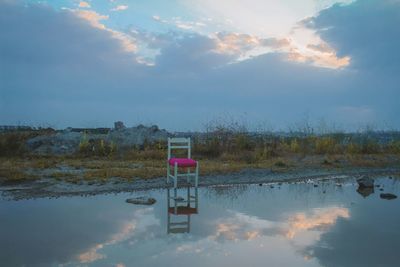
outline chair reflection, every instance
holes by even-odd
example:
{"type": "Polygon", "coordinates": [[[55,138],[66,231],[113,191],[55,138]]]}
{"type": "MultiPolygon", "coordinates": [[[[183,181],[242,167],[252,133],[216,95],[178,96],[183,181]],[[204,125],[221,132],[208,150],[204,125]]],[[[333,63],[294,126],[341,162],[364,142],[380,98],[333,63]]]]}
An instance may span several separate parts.
{"type": "Polygon", "coordinates": [[[176,188],[167,188],[167,203],[168,207],[167,212],[168,216],[167,221],[167,234],[184,233],[189,233],[190,231],[191,215],[198,214],[198,188],[196,187],[192,188],[188,185],[184,190],[178,190],[184,192],[186,188],[186,198],[184,197],[178,196],[178,191],[176,188]],[[192,195],[192,190],[194,190],[194,195],[192,195]],[[171,197],[171,190],[173,191],[171,197]]]}

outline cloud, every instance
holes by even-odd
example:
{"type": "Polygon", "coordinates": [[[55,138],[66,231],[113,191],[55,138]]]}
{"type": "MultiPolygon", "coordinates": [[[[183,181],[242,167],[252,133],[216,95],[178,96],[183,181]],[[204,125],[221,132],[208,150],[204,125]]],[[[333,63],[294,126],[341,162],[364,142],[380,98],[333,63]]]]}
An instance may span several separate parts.
{"type": "Polygon", "coordinates": [[[217,223],[215,233],[208,237],[213,240],[223,241],[226,240],[234,241],[245,240],[252,240],[267,235],[281,235],[288,239],[293,239],[302,232],[311,231],[325,232],[326,230],[335,225],[338,218],[350,218],[349,209],[338,207],[325,207],[327,208],[316,209],[310,214],[302,212],[291,215],[286,222],[273,222],[246,215],[239,213],[233,213],[234,216],[226,218],[217,223]]]}
{"type": "Polygon", "coordinates": [[[82,1],[79,3],[79,7],[82,8],[90,8],[91,7],[89,3],[84,1],[82,1]]]}
{"type": "Polygon", "coordinates": [[[120,5],[116,6],[116,7],[111,9],[111,11],[122,11],[128,9],[128,5],[120,5]]]}
{"type": "Polygon", "coordinates": [[[99,251],[105,247],[120,243],[133,238],[134,235],[138,232],[146,232],[147,228],[153,225],[158,225],[159,223],[158,219],[155,218],[153,208],[145,208],[136,210],[131,216],[128,216],[132,218],[122,222],[118,230],[113,234],[111,234],[109,238],[103,242],[95,244],[85,251],[77,255],[77,260],[81,263],[90,263],[102,259],[106,258],[106,254],[101,254],[99,251]]]}
{"type": "Polygon", "coordinates": [[[398,48],[400,45],[400,28],[395,25],[400,25],[400,2],[384,0],[380,1],[370,0],[365,1],[357,1],[348,5],[335,5],[328,9],[323,10],[315,17],[309,19],[307,23],[309,27],[315,29],[321,37],[333,47],[337,52],[339,56],[351,56],[353,68],[377,71],[385,69],[393,71],[399,68],[400,56],[398,48]]]}
{"type": "MultiPolygon", "coordinates": [[[[128,125],[143,122],[156,123],[166,129],[200,129],[205,122],[227,112],[233,116],[247,116],[252,123],[268,120],[278,129],[299,121],[305,112],[316,118],[324,117],[326,121],[343,122],[351,129],[351,125],[358,122],[356,116],[341,116],[339,107],[367,107],[373,111],[373,116],[365,116],[365,122],[385,121],[394,127],[400,127],[398,100],[400,95],[398,88],[399,79],[394,71],[400,68],[394,60],[387,66],[381,64],[378,71],[373,71],[376,66],[368,67],[371,63],[360,65],[358,50],[353,54],[337,45],[337,34],[325,36],[324,26],[335,27],[342,24],[339,13],[353,8],[352,4],[333,8],[335,14],[329,21],[323,10],[324,24],[318,23],[318,16],[310,19],[312,31],[323,31],[322,40],[318,40],[296,50],[292,39],[262,38],[255,35],[230,32],[216,33],[209,35],[178,31],[159,33],[143,30],[136,30],[133,26],[118,38],[118,33],[108,27],[109,16],[88,10],[69,10],[57,11],[42,5],[22,5],[0,3],[0,31],[4,34],[0,40],[0,112],[0,120],[4,123],[26,122],[34,124],[49,123],[59,127],[71,126],[110,125],[116,120],[125,120],[128,125]],[[315,61],[325,62],[342,67],[336,68],[323,68],[315,66],[315,61]],[[121,39],[126,38],[133,47],[126,49],[121,39]],[[257,55],[257,49],[264,49],[269,52],[257,55]]],[[[365,57],[385,56],[388,52],[367,45],[359,48],[365,57]]],[[[386,22],[375,26],[387,25],[382,30],[393,31],[394,24],[386,22]]],[[[390,49],[390,40],[381,36],[383,45],[390,49]]],[[[382,20],[397,21],[393,16],[381,16],[382,20]]],[[[398,50],[390,50],[395,58],[398,50]]],[[[371,39],[375,34],[370,25],[371,39]]],[[[349,46],[351,40],[341,40],[349,46]]]]}
{"type": "MultiPolygon", "coordinates": [[[[348,266],[352,267],[361,266],[394,266],[398,265],[398,249],[400,242],[398,238],[397,223],[400,219],[400,214],[389,210],[383,211],[380,205],[370,205],[370,201],[359,201],[356,207],[352,207],[352,212],[357,215],[357,219],[353,220],[338,220],[331,231],[322,234],[317,242],[307,247],[306,252],[317,260],[321,266],[348,266]],[[381,220],[382,216],[386,216],[387,220],[381,220]],[[370,232],[369,229],[382,229],[370,232]],[[353,243],[357,239],[357,246],[353,243]],[[356,255],[364,255],[361,257],[356,255]]],[[[399,185],[397,183],[393,188],[399,185]]]]}
{"type": "Polygon", "coordinates": [[[157,15],[153,15],[152,18],[153,20],[163,24],[170,25],[171,25],[177,28],[177,29],[197,32],[202,28],[206,26],[205,22],[199,21],[195,21],[183,20],[179,17],[172,17],[172,19],[163,19],[159,16],[157,15]]]}
{"type": "Polygon", "coordinates": [[[73,13],[78,17],[88,21],[93,27],[105,30],[107,29],[104,24],[103,24],[99,21],[106,20],[110,17],[107,15],[102,15],[94,11],[90,10],[72,10],[73,13]]]}
{"type": "Polygon", "coordinates": [[[78,17],[88,21],[93,27],[101,29],[110,33],[112,37],[120,41],[121,44],[125,51],[130,52],[135,52],[137,51],[137,47],[133,39],[129,37],[130,36],[122,32],[113,30],[108,28],[102,23],[100,21],[109,19],[109,15],[102,15],[94,11],[90,10],[72,10],[72,12],[78,16],[78,17]]]}
{"type": "Polygon", "coordinates": [[[153,14],[152,19],[156,21],[161,21],[161,20],[160,16],[156,15],[154,15],[153,14]]]}
{"type": "Polygon", "coordinates": [[[203,15],[211,16],[218,31],[222,31],[218,27],[224,28],[226,32],[241,33],[237,35],[243,35],[251,36],[254,47],[252,50],[246,52],[240,59],[246,59],[252,56],[256,56],[271,52],[271,49],[267,49],[261,45],[263,43],[254,44],[259,39],[290,40],[290,44],[286,47],[285,52],[289,54],[288,60],[299,62],[306,62],[321,67],[337,69],[342,68],[348,65],[350,61],[349,56],[338,56],[333,48],[328,51],[322,52],[321,50],[309,49],[313,46],[323,46],[328,44],[319,38],[318,33],[314,30],[309,29],[298,23],[305,17],[309,17],[314,15],[320,11],[327,8],[334,3],[348,3],[352,0],[340,1],[324,1],[322,4],[317,1],[304,1],[300,4],[292,1],[269,1],[252,0],[245,3],[238,1],[229,1],[223,0],[216,3],[214,1],[204,0],[191,3],[192,9],[203,15]]]}

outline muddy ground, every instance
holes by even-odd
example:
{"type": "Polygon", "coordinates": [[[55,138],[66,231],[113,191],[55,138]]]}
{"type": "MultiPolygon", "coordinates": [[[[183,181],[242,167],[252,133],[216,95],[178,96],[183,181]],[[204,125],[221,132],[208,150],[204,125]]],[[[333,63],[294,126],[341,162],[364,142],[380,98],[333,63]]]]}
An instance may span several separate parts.
{"type": "MultiPolygon", "coordinates": [[[[291,170],[284,172],[280,172],[269,169],[245,169],[239,172],[229,174],[200,176],[199,181],[199,186],[216,186],[240,184],[258,184],[263,185],[287,182],[304,182],[315,183],[328,179],[333,179],[339,184],[345,180],[354,179],[354,183],[358,177],[365,176],[373,177],[380,176],[388,176],[397,179],[400,177],[400,166],[398,167],[385,167],[346,168],[334,169],[308,168],[291,170]]],[[[0,193],[3,199],[14,200],[36,198],[55,198],[63,196],[90,195],[115,193],[124,192],[139,192],[152,189],[161,189],[171,186],[171,184],[167,184],[165,176],[151,179],[137,179],[130,181],[118,178],[112,178],[104,182],[91,183],[83,180],[75,184],[49,178],[27,181],[13,185],[14,184],[4,185],[0,186],[0,193]]],[[[180,186],[187,186],[185,179],[181,179],[180,186]]]]}

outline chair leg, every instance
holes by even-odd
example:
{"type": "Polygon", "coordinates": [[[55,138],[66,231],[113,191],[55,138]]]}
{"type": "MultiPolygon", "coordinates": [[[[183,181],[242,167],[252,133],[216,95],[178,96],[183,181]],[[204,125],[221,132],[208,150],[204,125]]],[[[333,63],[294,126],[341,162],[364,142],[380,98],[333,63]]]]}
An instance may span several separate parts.
{"type": "Polygon", "coordinates": [[[170,174],[170,166],[168,162],[167,163],[167,183],[171,182],[170,181],[170,176],[169,178],[170,174]]]}
{"type": "Polygon", "coordinates": [[[177,188],[174,188],[174,214],[177,214],[177,207],[178,209],[177,202],[177,188]]]}
{"type": "Polygon", "coordinates": [[[198,181],[199,169],[199,163],[197,160],[196,164],[196,168],[195,179],[195,186],[197,189],[198,185],[198,181]]]}
{"type": "Polygon", "coordinates": [[[177,182],[178,176],[177,177],[178,172],[178,167],[177,163],[175,163],[174,168],[174,188],[177,188],[178,180],[177,182]]]}
{"type": "Polygon", "coordinates": [[[195,205],[196,211],[198,208],[198,189],[199,188],[195,187],[195,205]]]}

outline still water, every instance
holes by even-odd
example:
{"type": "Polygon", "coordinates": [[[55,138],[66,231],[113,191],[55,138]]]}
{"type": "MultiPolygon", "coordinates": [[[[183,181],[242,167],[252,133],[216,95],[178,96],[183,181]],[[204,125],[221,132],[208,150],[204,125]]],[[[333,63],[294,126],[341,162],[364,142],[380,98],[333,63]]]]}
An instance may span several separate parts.
{"type": "MultiPolygon", "coordinates": [[[[85,197],[72,197],[15,201],[0,200],[0,266],[187,266],[400,266],[400,199],[386,200],[380,198],[380,193],[385,192],[400,194],[399,180],[382,177],[374,182],[384,187],[383,192],[376,188],[374,193],[364,196],[357,192],[357,185],[351,180],[340,186],[333,181],[320,182],[317,187],[308,183],[273,185],[248,185],[199,188],[196,194],[192,188],[189,193],[193,201],[187,206],[175,209],[174,201],[166,201],[173,191],[164,190],[85,197]],[[124,202],[127,198],[140,195],[154,197],[158,202],[151,206],[134,205],[124,202]]],[[[187,197],[188,189],[184,188],[177,191],[178,196],[187,197]]]]}

